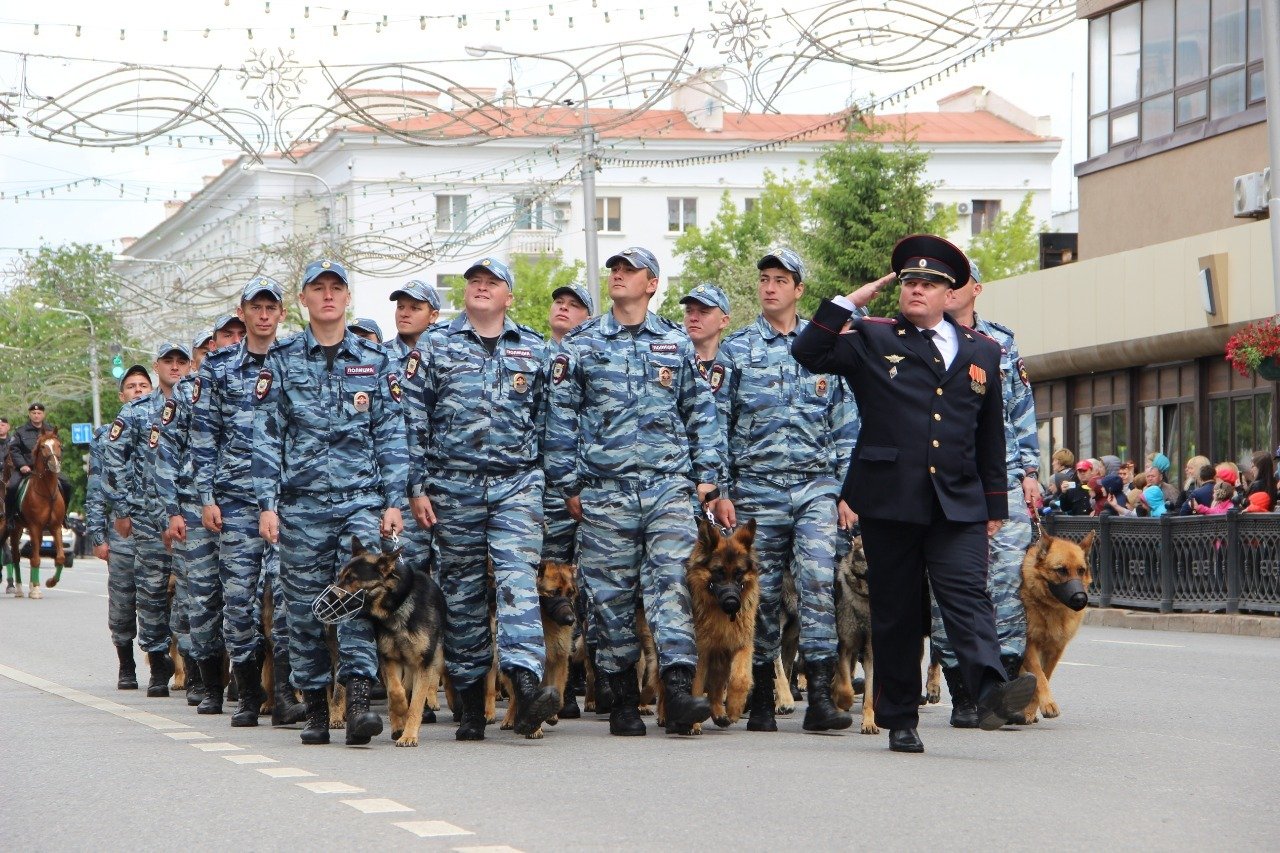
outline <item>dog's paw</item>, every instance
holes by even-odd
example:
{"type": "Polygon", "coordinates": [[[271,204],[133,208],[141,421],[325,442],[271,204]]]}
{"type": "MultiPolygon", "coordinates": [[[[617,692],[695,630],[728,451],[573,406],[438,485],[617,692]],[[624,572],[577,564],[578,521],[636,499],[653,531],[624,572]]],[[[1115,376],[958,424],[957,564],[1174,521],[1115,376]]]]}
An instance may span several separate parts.
{"type": "Polygon", "coordinates": [[[861,726],[860,732],[865,735],[876,735],[880,733],[880,729],[872,722],[864,721],[861,726]]]}
{"type": "Polygon", "coordinates": [[[544,720],[544,724],[554,726],[560,721],[558,715],[552,715],[544,720]]]}
{"type": "Polygon", "coordinates": [[[595,712],[596,708],[596,703],[593,701],[584,701],[583,709],[587,712],[595,712]]]}
{"type": "MultiPolygon", "coordinates": [[[[514,722],[504,720],[500,727],[501,730],[514,730],[514,722]]],[[[491,723],[494,721],[488,721],[491,723]]]]}
{"type": "Polygon", "coordinates": [[[535,740],[544,738],[544,733],[540,725],[534,732],[525,736],[526,739],[535,740]]]}
{"type": "MultiPolygon", "coordinates": [[[[491,725],[496,723],[498,719],[496,713],[486,717],[486,724],[491,725]]],[[[504,726],[504,728],[509,728],[509,726],[504,726]]]]}
{"type": "Polygon", "coordinates": [[[690,728],[688,734],[694,736],[700,736],[702,733],[702,723],[694,723],[690,728]]]}
{"type": "Polygon", "coordinates": [[[925,702],[921,704],[938,704],[941,699],[941,689],[939,685],[929,685],[924,696],[925,702]]]}
{"type": "Polygon", "coordinates": [[[714,724],[719,728],[724,729],[730,727],[734,722],[727,716],[718,716],[713,718],[714,724]]]}
{"type": "Polygon", "coordinates": [[[836,687],[832,692],[832,702],[841,710],[849,710],[853,705],[855,699],[855,695],[851,689],[846,689],[842,687],[836,687]]]}
{"type": "Polygon", "coordinates": [[[396,747],[417,747],[419,744],[418,737],[405,735],[396,739],[395,743],[396,747]]]}
{"type": "Polygon", "coordinates": [[[780,716],[787,716],[792,715],[795,711],[795,704],[781,703],[782,702],[775,704],[775,715],[780,716]]]}
{"type": "Polygon", "coordinates": [[[653,716],[654,712],[651,706],[647,705],[641,705],[638,707],[638,711],[641,716],[653,716]]]}
{"type": "Polygon", "coordinates": [[[1060,708],[1053,699],[1047,701],[1040,706],[1040,712],[1046,719],[1055,718],[1061,715],[1060,708]]]}

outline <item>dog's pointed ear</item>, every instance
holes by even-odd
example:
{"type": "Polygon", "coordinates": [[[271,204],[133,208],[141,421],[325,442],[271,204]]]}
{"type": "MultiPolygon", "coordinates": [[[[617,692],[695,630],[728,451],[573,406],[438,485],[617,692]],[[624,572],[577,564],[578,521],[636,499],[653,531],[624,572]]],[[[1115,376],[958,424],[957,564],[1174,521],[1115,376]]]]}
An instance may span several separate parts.
{"type": "Polygon", "coordinates": [[[1041,533],[1038,541],[1036,554],[1038,560],[1046,557],[1052,544],[1053,538],[1045,533],[1041,533]]]}
{"type": "Polygon", "coordinates": [[[546,561],[540,561],[538,565],[536,579],[542,579],[546,572],[546,561]]]}
{"type": "Polygon", "coordinates": [[[711,524],[702,514],[698,514],[696,519],[698,527],[698,544],[708,553],[714,550],[719,540],[719,535],[713,528],[711,524]]]}
{"type": "Polygon", "coordinates": [[[381,576],[385,578],[394,573],[398,564],[402,549],[397,549],[394,551],[388,552],[384,552],[379,559],[379,568],[381,576]]]}
{"type": "Polygon", "coordinates": [[[366,553],[366,549],[357,536],[353,534],[352,539],[352,556],[355,557],[360,556],[366,553]]]}
{"type": "Polygon", "coordinates": [[[1091,531],[1078,543],[1087,560],[1092,548],[1096,543],[1097,537],[1097,531],[1091,531]]]}
{"type": "Polygon", "coordinates": [[[753,518],[740,525],[734,533],[733,538],[741,544],[748,547],[754,542],[757,526],[757,521],[753,518]]]}

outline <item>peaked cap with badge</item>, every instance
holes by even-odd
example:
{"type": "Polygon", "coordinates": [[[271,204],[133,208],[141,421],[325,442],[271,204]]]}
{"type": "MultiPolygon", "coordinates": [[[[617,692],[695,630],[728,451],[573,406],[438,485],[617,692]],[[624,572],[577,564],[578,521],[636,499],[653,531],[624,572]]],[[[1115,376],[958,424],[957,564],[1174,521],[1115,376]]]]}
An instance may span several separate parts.
{"type": "Polygon", "coordinates": [[[969,279],[970,263],[962,251],[947,240],[933,235],[918,234],[905,237],[896,244],[892,253],[891,265],[899,280],[920,279],[946,284],[953,289],[964,286],[969,279]]]}

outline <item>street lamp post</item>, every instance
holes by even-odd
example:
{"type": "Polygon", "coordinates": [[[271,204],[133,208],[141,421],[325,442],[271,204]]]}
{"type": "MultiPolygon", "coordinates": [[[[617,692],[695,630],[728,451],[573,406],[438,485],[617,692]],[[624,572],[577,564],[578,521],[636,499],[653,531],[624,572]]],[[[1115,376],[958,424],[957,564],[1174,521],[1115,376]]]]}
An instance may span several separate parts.
{"type": "Polygon", "coordinates": [[[319,175],[308,171],[286,169],[271,167],[261,163],[247,163],[241,166],[242,171],[267,173],[280,175],[309,177],[319,182],[324,188],[329,200],[329,216],[326,230],[327,234],[327,241],[331,250],[336,250],[336,226],[337,212],[335,196],[329,183],[319,175]]]}
{"type": "Polygon", "coordinates": [[[589,106],[589,93],[586,80],[577,67],[567,60],[551,55],[510,51],[491,45],[465,47],[466,52],[473,57],[482,57],[489,52],[512,58],[540,59],[556,62],[565,66],[575,75],[582,88],[582,148],[580,168],[582,178],[587,286],[595,305],[600,306],[598,243],[595,213],[596,205],[595,182],[595,131],[590,121],[589,106]]]}
{"type": "Polygon", "coordinates": [[[90,340],[89,355],[90,359],[93,418],[94,429],[101,426],[100,382],[99,373],[96,331],[92,318],[84,312],[47,305],[41,302],[35,302],[34,307],[38,310],[47,310],[69,315],[82,317],[88,322],[90,333],[90,340]]]}

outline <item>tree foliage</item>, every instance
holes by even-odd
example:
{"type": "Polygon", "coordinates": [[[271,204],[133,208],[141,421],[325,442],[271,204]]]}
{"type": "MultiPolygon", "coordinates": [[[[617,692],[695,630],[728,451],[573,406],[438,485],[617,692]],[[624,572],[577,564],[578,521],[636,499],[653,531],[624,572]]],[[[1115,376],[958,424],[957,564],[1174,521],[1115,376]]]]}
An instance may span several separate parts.
{"type": "MultiPolygon", "coordinates": [[[[510,268],[516,283],[513,302],[508,314],[513,321],[531,327],[545,336],[550,337],[549,314],[553,291],[559,287],[582,281],[585,267],[581,261],[567,266],[557,252],[553,255],[537,256],[517,255],[512,258],[510,268]]],[[[444,298],[447,304],[460,311],[464,305],[464,280],[460,276],[446,276],[444,298]]],[[[608,308],[607,294],[602,292],[603,310],[608,308]]]]}
{"type": "Polygon", "coordinates": [[[1015,213],[1002,212],[998,214],[991,227],[972,238],[967,254],[978,265],[983,281],[992,281],[1018,275],[1035,270],[1039,261],[1039,232],[1045,229],[1038,226],[1031,213],[1032,193],[1027,192],[1015,213]]]}

